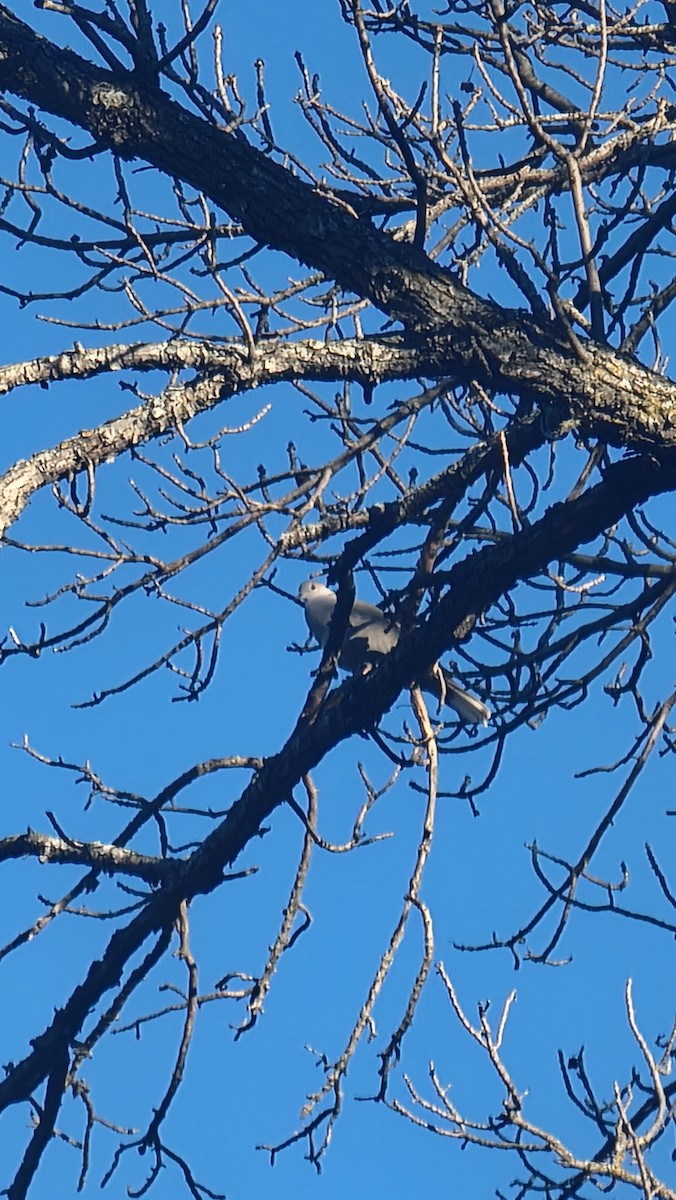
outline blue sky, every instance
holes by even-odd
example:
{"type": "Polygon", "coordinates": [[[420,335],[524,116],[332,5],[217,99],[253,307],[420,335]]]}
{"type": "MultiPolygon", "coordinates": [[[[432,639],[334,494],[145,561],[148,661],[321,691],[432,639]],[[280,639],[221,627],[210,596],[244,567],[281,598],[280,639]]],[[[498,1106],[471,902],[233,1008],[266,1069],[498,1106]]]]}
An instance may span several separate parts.
{"type": "MultiPolygon", "coordinates": [[[[345,856],[315,852],[305,898],[314,923],[283,958],[256,1028],[234,1041],[244,1008],[221,1000],[203,1006],[182,1089],[163,1127],[168,1145],[188,1158],[198,1181],[234,1200],[246,1196],[342,1198],[347,1192],[406,1198],[435,1189],[454,1195],[491,1196],[519,1174],[516,1162],[432,1136],[365,1098],[377,1089],[378,1054],[399,1022],[422,954],[421,922],[412,914],[401,952],[376,1009],[377,1039],[363,1042],[346,1076],[346,1102],[320,1176],[305,1160],[303,1142],[279,1155],[273,1169],[258,1145],[282,1142],[299,1126],[299,1110],[323,1077],[316,1055],[339,1056],[398,917],[420,836],[425,800],[402,779],[377,806],[366,832],[393,836],[345,856]]],[[[614,916],[575,914],[555,955],[569,965],[514,967],[509,952],[463,953],[453,947],[505,936],[526,921],[543,900],[526,844],[575,860],[620,787],[628,768],[575,781],[574,772],[613,761],[626,752],[637,726],[628,698],[615,708],[599,679],[586,706],[553,714],[537,730],[521,729],[510,738],[498,778],[472,815],[464,801],[440,799],[436,841],[422,893],[435,918],[435,961],[443,961],[470,1019],[488,998],[495,1014],[513,988],[519,993],[508,1024],[505,1057],[538,1122],[553,1129],[581,1154],[594,1153],[598,1140],[565,1098],[556,1059],[586,1047],[588,1068],[600,1095],[609,1100],[615,1079],[624,1084],[639,1056],[627,1028],[623,992],[631,976],[639,1025],[650,1046],[674,1021],[667,934],[614,916]]],[[[182,614],[143,595],[117,611],[105,635],[70,652],[9,660],[1,674],[3,836],[32,828],[50,833],[49,810],[72,838],[106,841],[115,837],[127,815],[99,797],[87,808],[87,787],[74,771],[41,765],[17,747],[25,736],[41,755],[90,766],[110,785],[150,797],[195,762],[220,755],[275,754],[293,728],[316,659],[288,652],[289,644],[306,639],[301,608],[260,588],[229,622],[214,683],[196,704],[176,703],[177,679],[165,670],[97,708],[72,707],[141,667],[181,634],[182,614]]],[[[253,96],[253,60],[264,57],[274,126],[281,143],[321,160],[292,101],[299,84],[292,53],[299,48],[334,103],[357,112],[364,76],[336,7],[297,1],[292,9],[253,0],[246,7],[221,5],[228,65],[253,96]]],[[[303,829],[287,807],[236,867],[258,869],[191,906],[191,942],[205,995],[227,971],[260,973],[279,926],[300,853],[303,829]]],[[[6,1004],[2,1062],[16,1061],[104,948],[113,924],[63,915],[36,939],[0,963],[6,1004]]],[[[122,1126],[144,1129],[168,1082],[180,1031],[180,1015],[172,1014],[105,1039],[84,1071],[99,1115],[122,1126]]],[[[632,874],[625,902],[672,919],[646,864],[644,843],[650,841],[666,871],[673,842],[673,776],[668,758],[654,757],[606,838],[593,866],[594,874],[617,880],[624,861],[632,874]]],[[[404,1072],[425,1095],[430,1059],[468,1116],[485,1119],[487,1095],[499,1096],[489,1068],[450,1012],[440,980],[432,975],[407,1040],[392,1092],[405,1100],[404,1072]]],[[[25,389],[6,400],[1,468],[124,409],[134,400],[107,377],[94,384],[25,389]]],[[[244,397],[195,424],[194,437],[246,420],[271,398],[273,410],[251,433],[226,439],[227,455],[244,478],[262,461],[270,471],[284,469],[286,441],[298,431],[300,456],[320,455],[323,430],[312,443],[302,417],[303,399],[289,387],[244,397]]],[[[0,559],[0,625],[30,640],[46,612],[50,630],[68,621],[69,601],[46,609],[25,608],[72,577],[65,555],[4,550],[0,559]]],[[[348,839],[363,793],[356,763],[363,762],[375,786],[383,786],[391,768],[367,739],[352,739],[316,770],[322,835],[339,843],[348,839]]],[[[42,913],[36,893],[53,900],[78,880],[78,871],[23,861],[3,864],[7,902],[0,911],[0,945],[42,913]]],[[[97,338],[38,321],[39,305],[24,310],[1,296],[5,364],[97,338]]],[[[190,574],[185,592],[223,608],[265,552],[254,532],[233,553],[226,546],[190,574]]],[[[37,496],[12,533],[30,543],[87,538],[47,493],[37,496]]],[[[37,1200],[74,1194],[80,1158],[64,1140],[53,1148],[31,1194],[37,1200]]],[[[175,958],[166,958],[131,1002],[121,1025],[161,1008],[173,998],[163,985],[185,986],[185,972],[175,958]]],[[[665,618],[646,677],[649,704],[663,700],[673,688],[672,628],[665,618]]],[[[181,799],[187,805],[227,809],[247,777],[233,770],[203,780],[181,799]]],[[[98,501],[103,512],[134,507],[125,479],[138,468],[124,461],[102,469],[98,501]]],[[[0,1163],[0,1187],[7,1186],[30,1121],[25,1107],[7,1114],[0,1163]]],[[[391,42],[383,53],[394,84],[411,94],[419,57],[391,42]]],[[[452,792],[490,762],[487,755],[444,759],[441,787],[452,792]]],[[[85,1196],[97,1193],[119,1138],[98,1129],[85,1196]]],[[[149,1163],[130,1152],[107,1189],[113,1197],[142,1184],[149,1163]]],[[[28,249],[5,259],[4,279],[41,273],[41,259],[28,249]]],[[[187,813],[170,826],[175,844],[188,844],[206,829],[203,819],[187,813]]],[[[130,902],[105,879],[87,902],[100,911],[130,902]]],[[[58,1129],[74,1139],[82,1134],[82,1107],[68,1099],[58,1129]]],[[[181,1195],[179,1175],[168,1166],[150,1193],[157,1200],[181,1195]]],[[[292,595],[309,570],[302,563],[285,563],[276,580],[292,595]]],[[[65,21],[31,10],[30,19],[57,41],[65,21]]],[[[385,724],[395,730],[408,713],[402,697],[385,724]]],[[[105,166],[97,164],[90,181],[94,189],[110,185],[105,166]]],[[[149,830],[136,848],[155,854],[158,845],[149,830]]],[[[71,320],[92,308],[91,298],[66,310],[71,320]]],[[[498,294],[503,279],[482,278],[484,293],[498,294]]],[[[276,262],[276,276],[297,274],[295,263],[276,262]]],[[[537,951],[553,927],[550,921],[531,941],[537,951]]],[[[572,449],[561,470],[573,476],[577,465],[572,449]]],[[[653,505],[653,519],[668,519],[668,505],[653,505]]],[[[172,446],[156,448],[160,461],[169,461],[172,446]]]]}

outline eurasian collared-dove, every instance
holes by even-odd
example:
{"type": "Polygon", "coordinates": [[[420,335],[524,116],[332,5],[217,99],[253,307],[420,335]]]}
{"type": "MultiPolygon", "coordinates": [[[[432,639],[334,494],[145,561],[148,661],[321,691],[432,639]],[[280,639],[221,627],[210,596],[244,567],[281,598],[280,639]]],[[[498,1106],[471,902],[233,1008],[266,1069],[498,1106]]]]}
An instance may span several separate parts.
{"type": "MultiPolygon", "coordinates": [[[[400,627],[396,620],[374,606],[356,599],[350,614],[347,632],[342,645],[339,662],[341,667],[353,673],[357,673],[374,664],[397,645],[400,634],[400,627]]],[[[486,724],[491,714],[488,707],[459,687],[444,668],[440,668],[444,682],[443,686],[435,673],[429,672],[419,681],[421,687],[439,701],[444,691],[444,700],[465,721],[476,724],[486,724]]],[[[299,593],[309,629],[321,647],[325,647],[329,634],[329,628],[337,597],[335,593],[318,581],[308,580],[301,585],[299,593]]]]}

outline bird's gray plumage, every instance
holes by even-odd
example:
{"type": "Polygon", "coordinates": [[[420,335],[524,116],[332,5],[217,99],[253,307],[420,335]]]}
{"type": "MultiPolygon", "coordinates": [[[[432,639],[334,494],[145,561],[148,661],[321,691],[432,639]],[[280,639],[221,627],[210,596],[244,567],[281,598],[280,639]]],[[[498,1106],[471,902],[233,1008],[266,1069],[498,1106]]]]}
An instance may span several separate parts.
{"type": "MultiPolygon", "coordinates": [[[[353,673],[357,673],[375,664],[397,645],[401,631],[397,621],[374,606],[357,599],[353,604],[339,658],[340,666],[353,673]]],[[[419,682],[423,690],[433,695],[438,701],[442,699],[466,721],[476,724],[486,724],[491,714],[487,706],[458,686],[444,668],[440,668],[443,678],[443,685],[435,672],[426,673],[419,682]]],[[[331,620],[337,599],[336,594],[318,581],[309,579],[300,586],[299,595],[310,631],[322,648],[326,645],[331,620]]]]}

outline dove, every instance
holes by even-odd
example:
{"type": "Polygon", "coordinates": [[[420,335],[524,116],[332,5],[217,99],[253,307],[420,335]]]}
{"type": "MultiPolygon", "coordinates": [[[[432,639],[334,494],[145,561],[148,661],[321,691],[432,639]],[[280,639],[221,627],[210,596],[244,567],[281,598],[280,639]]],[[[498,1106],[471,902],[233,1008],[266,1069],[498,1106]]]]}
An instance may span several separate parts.
{"type": "MultiPolygon", "coordinates": [[[[352,673],[361,673],[373,666],[398,645],[401,629],[395,618],[384,613],[378,608],[356,598],[350,613],[348,625],[339,655],[339,666],[352,673]]],[[[444,668],[438,667],[444,679],[442,684],[437,672],[429,671],[418,681],[422,689],[435,697],[439,703],[442,699],[467,723],[486,725],[492,713],[484,703],[461,688],[444,668]]],[[[328,639],[330,624],[337,599],[336,593],[316,580],[307,580],[300,586],[299,598],[304,608],[307,625],[311,633],[323,649],[328,639]]]]}

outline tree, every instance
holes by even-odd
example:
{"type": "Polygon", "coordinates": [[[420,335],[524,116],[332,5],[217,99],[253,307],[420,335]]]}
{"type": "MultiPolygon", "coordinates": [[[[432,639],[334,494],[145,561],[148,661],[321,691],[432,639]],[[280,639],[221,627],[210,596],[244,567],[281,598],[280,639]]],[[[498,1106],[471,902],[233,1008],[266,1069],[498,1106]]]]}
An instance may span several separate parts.
{"type": "MultiPolygon", "coordinates": [[[[583,1051],[559,1053],[560,1082],[582,1130],[541,1116],[506,1051],[510,993],[499,1016],[480,1004],[477,1018],[462,997],[469,949],[566,977],[564,962],[578,938],[600,949],[610,924],[631,938],[658,938],[663,959],[676,934],[673,889],[659,847],[622,850],[640,881],[630,899],[628,867],[617,878],[604,856],[637,783],[655,757],[675,750],[668,722],[676,692],[652,670],[653,647],[668,661],[669,604],[676,589],[667,495],[676,488],[675,388],[660,344],[674,292],[671,6],[505,5],[499,0],[447,7],[340,0],[323,34],[352,49],[344,112],[324,93],[313,63],[297,51],[298,101],[306,131],[279,135],[262,58],[252,80],[237,80],[224,47],[215,0],[190,9],[128,0],[127,7],[41,0],[30,25],[22,5],[0,5],[4,178],[2,295],[31,351],[0,369],[0,388],[15,395],[17,459],[4,470],[0,492],[4,563],[18,605],[23,597],[41,605],[29,631],[14,607],[0,660],[35,698],[69,704],[59,671],[76,662],[81,722],[126,703],[120,775],[144,707],[155,709],[152,745],[205,710],[218,687],[223,756],[202,757],[196,742],[181,742],[189,764],[167,783],[163,762],[146,763],[147,790],[104,779],[96,761],[106,725],[82,725],[96,740],[75,760],[25,740],[26,762],[39,759],[42,773],[0,845],[6,873],[14,859],[18,910],[30,905],[24,888],[37,884],[41,910],[7,914],[4,968],[27,975],[43,946],[63,926],[74,958],[44,983],[45,1017],[27,1043],[9,1028],[0,1111],[29,1106],[33,1127],[6,1169],[10,1200],[27,1196],[39,1167],[59,1138],[79,1147],[79,1187],[86,1186],[93,1148],[116,1139],[106,1182],[126,1169],[129,1148],[148,1155],[143,1192],[173,1165],[190,1195],[212,1195],[199,1164],[165,1133],[203,1010],[242,1004],[235,1039],[252,1040],[281,962],[290,970],[312,920],[303,895],[318,858],[347,880],[354,860],[378,878],[366,926],[380,903],[398,907],[390,934],[354,1005],[340,1051],[317,1049],[321,1078],[296,1129],[266,1149],[276,1158],[297,1143],[320,1166],[345,1099],[346,1073],[385,1004],[369,1094],[401,1119],[486,1152],[505,1151],[518,1196],[583,1197],[593,1186],[670,1198],[662,1136],[671,1121],[674,1030],[644,1028],[626,983],[625,1022],[634,1057],[624,1047],[596,1085],[583,1051]],[[458,822],[501,786],[501,763],[515,745],[527,785],[532,754],[572,757],[578,712],[603,737],[598,764],[624,774],[614,791],[605,772],[603,811],[569,822],[576,846],[529,847],[534,885],[528,916],[513,919],[503,890],[479,880],[491,915],[451,968],[436,958],[445,912],[425,895],[424,875],[434,842],[460,879],[458,822]],[[143,1039],[171,1026],[173,1061],[139,1132],[100,1110],[94,1078],[104,1089],[106,1046],[123,1028],[143,1039]],[[436,1036],[453,1020],[488,1066],[480,1117],[452,1099],[434,1068],[425,1089],[419,1059],[404,1081],[396,1067],[420,1025],[421,1005],[448,1000],[436,1036]],[[255,890],[284,916],[269,950],[265,924],[245,931],[253,973],[232,964],[205,991],[199,981],[199,955],[190,947],[189,919],[205,943],[204,915],[217,896],[220,930],[239,924],[255,890]],[[307,657],[292,658],[294,685],[275,677],[270,641],[304,652],[301,614],[290,606],[301,578],[327,570],[339,600],[320,666],[294,716],[290,701],[309,674],[307,657]],[[398,646],[369,672],[336,679],[336,662],[356,588],[401,622],[398,646]],[[415,682],[449,652],[462,685],[490,701],[492,721],[484,729],[449,720],[428,706],[415,682]],[[404,899],[392,859],[376,857],[393,812],[396,840],[420,822],[404,899]],[[71,793],[44,805],[44,775],[86,784],[87,805],[74,815],[71,793]],[[80,418],[52,410],[53,397],[87,380],[80,418]],[[338,846],[325,795],[339,795],[354,828],[338,846]],[[25,807],[48,818],[22,832],[25,807]],[[247,729],[247,752],[233,745],[231,729],[247,729]],[[346,765],[360,759],[359,798],[346,765]]],[[[136,1079],[138,1050],[129,1036],[124,1069],[136,1079]]],[[[561,1030],[553,1019],[548,1034],[560,1046],[561,1030]]]]}

